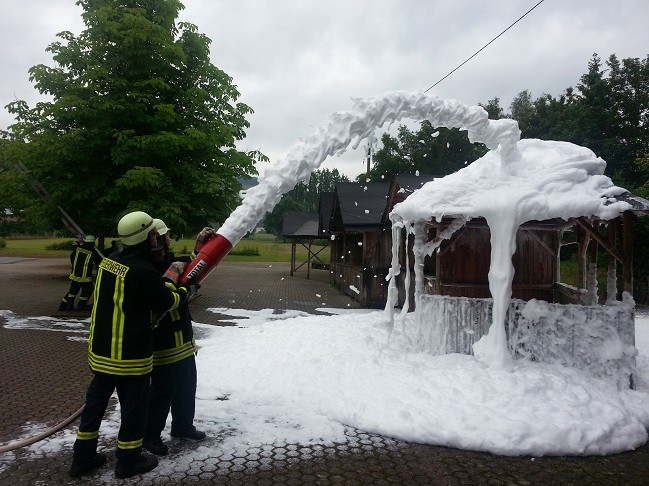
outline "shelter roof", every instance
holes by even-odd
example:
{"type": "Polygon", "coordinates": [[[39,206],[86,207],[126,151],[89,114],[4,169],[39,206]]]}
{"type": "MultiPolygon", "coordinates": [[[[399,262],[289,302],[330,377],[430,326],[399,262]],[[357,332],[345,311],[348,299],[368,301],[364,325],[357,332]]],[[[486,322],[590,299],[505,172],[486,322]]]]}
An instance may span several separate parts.
{"type": "Polygon", "coordinates": [[[631,211],[637,215],[645,215],[649,214],[649,201],[639,196],[634,195],[627,191],[613,198],[618,201],[625,201],[631,205],[631,211]]]}
{"type": "Polygon", "coordinates": [[[351,182],[337,184],[334,206],[338,206],[345,231],[378,231],[384,228],[383,216],[388,200],[389,183],[366,183],[351,182]]]}
{"type": "Polygon", "coordinates": [[[290,237],[318,237],[319,219],[319,214],[316,212],[290,211],[286,211],[283,216],[282,235],[290,237]]]}

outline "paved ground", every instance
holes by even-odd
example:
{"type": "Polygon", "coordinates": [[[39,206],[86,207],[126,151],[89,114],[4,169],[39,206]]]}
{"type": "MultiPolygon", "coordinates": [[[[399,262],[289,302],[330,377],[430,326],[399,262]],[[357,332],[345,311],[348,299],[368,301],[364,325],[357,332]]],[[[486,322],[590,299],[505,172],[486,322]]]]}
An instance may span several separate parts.
{"type": "MultiPolygon", "coordinates": [[[[39,445],[0,454],[0,485],[35,485],[91,483],[128,484],[177,484],[181,483],[240,485],[375,485],[392,484],[469,485],[482,484],[505,485],[649,485],[649,445],[628,453],[605,457],[501,457],[488,454],[404,442],[348,428],[347,442],[331,446],[270,445],[249,450],[237,457],[218,453],[219,438],[211,438],[201,444],[216,451],[209,460],[163,468],[128,481],[118,481],[108,472],[114,464],[111,442],[103,444],[109,455],[109,464],[98,473],[82,480],[68,479],[71,443],[62,451],[50,451],[39,445]]],[[[16,441],[60,422],[72,414],[82,405],[86,388],[91,376],[86,364],[86,341],[71,339],[70,333],[49,331],[6,328],[6,319],[0,315],[0,446],[16,441]]],[[[304,270],[290,278],[288,264],[241,264],[224,262],[205,282],[200,295],[191,305],[195,321],[226,326],[225,317],[206,311],[206,307],[229,307],[257,310],[272,308],[279,310],[294,309],[315,313],[318,307],[357,307],[356,303],[329,286],[327,271],[312,271],[309,281],[304,270]]],[[[56,309],[68,286],[66,259],[9,259],[0,257],[0,310],[8,310],[24,318],[44,316],[63,317],[56,309]]],[[[173,451],[195,446],[171,441],[172,454],[161,461],[173,461],[173,451]]],[[[77,421],[67,427],[74,430],[77,421]]]]}

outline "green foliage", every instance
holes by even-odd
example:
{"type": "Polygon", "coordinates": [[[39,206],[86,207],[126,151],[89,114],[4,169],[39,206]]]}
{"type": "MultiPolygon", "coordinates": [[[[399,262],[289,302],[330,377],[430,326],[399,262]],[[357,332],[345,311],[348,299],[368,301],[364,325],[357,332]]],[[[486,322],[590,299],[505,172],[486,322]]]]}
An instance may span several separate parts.
{"type": "Polygon", "coordinates": [[[479,103],[479,105],[486,110],[489,116],[489,119],[498,120],[496,119],[506,118],[506,115],[503,109],[500,105],[500,98],[496,97],[483,104],[479,103]]]}
{"type": "Polygon", "coordinates": [[[339,173],[337,169],[330,170],[324,169],[313,171],[310,177],[308,183],[299,183],[290,191],[284,195],[272,211],[266,214],[263,223],[264,228],[266,232],[276,236],[281,236],[283,219],[283,214],[287,211],[304,211],[313,212],[317,211],[319,206],[320,196],[323,192],[334,192],[336,183],[349,181],[347,177],[339,173]]]}
{"type": "Polygon", "coordinates": [[[6,248],[7,243],[5,239],[4,238],[0,238],[0,249],[6,248]]]}
{"type": "Polygon", "coordinates": [[[180,233],[224,220],[238,202],[239,177],[255,173],[253,161],[265,158],[259,152],[243,153],[234,144],[245,137],[245,130],[249,125],[245,118],[253,110],[237,101],[239,94],[230,77],[211,63],[209,55],[210,40],[192,24],[175,22],[179,12],[184,6],[177,0],[80,0],[85,30],[78,36],[63,31],[47,49],[52,55],[55,66],[36,65],[30,69],[30,77],[41,94],[51,99],[30,107],[23,101],[13,102],[6,107],[18,120],[4,138],[12,142],[9,160],[22,161],[28,166],[30,178],[38,180],[52,195],[47,205],[39,204],[42,221],[51,227],[57,227],[57,206],[62,206],[84,230],[101,236],[113,233],[119,216],[131,210],[142,209],[161,219],[180,233]]]}
{"type": "Polygon", "coordinates": [[[55,242],[50,244],[46,246],[45,247],[46,250],[66,250],[71,251],[74,247],[75,243],[71,240],[66,240],[68,241],[55,242]]]}
{"type": "Polygon", "coordinates": [[[481,144],[472,144],[468,139],[466,133],[457,129],[436,128],[427,120],[420,122],[420,129],[415,133],[411,132],[405,125],[399,126],[397,138],[385,133],[382,137],[382,147],[374,154],[372,167],[369,176],[365,174],[360,175],[358,180],[383,181],[390,181],[393,176],[400,174],[413,174],[418,171],[423,174],[444,176],[457,171],[486,153],[486,148],[481,144]]]}
{"type": "Polygon", "coordinates": [[[234,249],[229,252],[230,255],[245,256],[260,256],[259,248],[250,246],[244,245],[242,246],[238,246],[234,249]]]}

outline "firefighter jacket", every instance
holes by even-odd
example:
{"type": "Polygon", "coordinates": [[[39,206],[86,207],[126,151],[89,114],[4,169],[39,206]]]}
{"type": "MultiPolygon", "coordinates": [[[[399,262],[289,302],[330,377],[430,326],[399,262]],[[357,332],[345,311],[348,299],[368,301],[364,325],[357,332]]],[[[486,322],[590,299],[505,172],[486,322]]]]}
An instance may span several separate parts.
{"type": "Polygon", "coordinates": [[[98,265],[101,259],[95,248],[94,243],[83,243],[83,244],[76,246],[70,254],[71,270],[69,277],[71,280],[82,283],[90,282],[94,267],[98,265]]]}
{"type": "MultiPolygon", "coordinates": [[[[189,309],[188,301],[184,301],[178,308],[171,310],[163,317],[158,325],[153,331],[153,366],[159,366],[179,362],[195,354],[196,346],[193,334],[192,321],[189,309]]],[[[161,277],[173,261],[191,262],[189,257],[174,257],[173,253],[168,252],[162,262],[155,263],[161,277]]],[[[173,284],[167,281],[167,286],[174,288],[173,284]]]]}
{"type": "Polygon", "coordinates": [[[187,298],[187,291],[183,286],[173,291],[164,284],[157,269],[139,254],[133,254],[126,249],[120,253],[111,254],[111,258],[105,258],[100,264],[96,282],[94,307],[92,312],[89,341],[89,363],[92,371],[113,375],[143,375],[152,372],[153,358],[151,319],[152,313],[161,314],[168,311],[177,309],[187,298]]]}

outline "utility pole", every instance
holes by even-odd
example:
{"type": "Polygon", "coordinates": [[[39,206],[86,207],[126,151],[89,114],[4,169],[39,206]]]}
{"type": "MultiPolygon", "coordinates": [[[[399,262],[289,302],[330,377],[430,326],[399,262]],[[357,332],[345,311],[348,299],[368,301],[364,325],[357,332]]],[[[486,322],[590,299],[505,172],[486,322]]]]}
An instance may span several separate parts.
{"type": "Polygon", "coordinates": [[[369,178],[371,163],[372,148],[370,143],[368,141],[366,156],[366,162],[367,166],[366,170],[366,174],[369,178]]]}

